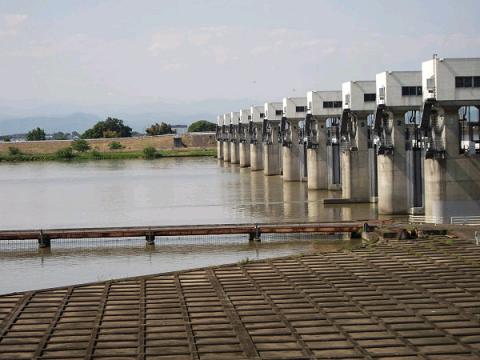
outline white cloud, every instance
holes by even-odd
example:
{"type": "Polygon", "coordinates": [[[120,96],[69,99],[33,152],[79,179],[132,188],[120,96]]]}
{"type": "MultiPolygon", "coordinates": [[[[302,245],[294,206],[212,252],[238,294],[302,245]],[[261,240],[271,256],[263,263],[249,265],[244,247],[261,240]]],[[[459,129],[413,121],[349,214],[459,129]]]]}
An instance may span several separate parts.
{"type": "Polygon", "coordinates": [[[24,14],[0,14],[0,36],[12,36],[16,35],[22,26],[26,21],[28,19],[28,15],[24,14]]]}

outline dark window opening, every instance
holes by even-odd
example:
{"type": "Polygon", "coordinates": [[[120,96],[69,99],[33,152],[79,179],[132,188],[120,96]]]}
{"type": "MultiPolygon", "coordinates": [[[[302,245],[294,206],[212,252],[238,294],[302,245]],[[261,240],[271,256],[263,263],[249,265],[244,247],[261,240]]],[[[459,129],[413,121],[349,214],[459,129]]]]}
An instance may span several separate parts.
{"type": "Polygon", "coordinates": [[[248,115],[248,120],[251,120],[251,115],[248,115]]]}
{"type": "Polygon", "coordinates": [[[340,101],[324,101],[323,104],[323,108],[341,108],[342,106],[342,102],[340,101]]]}
{"type": "Polygon", "coordinates": [[[283,114],[282,110],[276,110],[275,113],[276,116],[281,116],[283,114]]]}
{"type": "Polygon", "coordinates": [[[422,87],[420,86],[403,86],[402,89],[402,96],[418,96],[422,95],[422,87]]]}
{"type": "Polygon", "coordinates": [[[306,111],[306,107],[304,106],[296,106],[296,111],[297,113],[301,112],[305,112],[306,111]]]}
{"type": "Polygon", "coordinates": [[[260,113],[260,118],[264,118],[265,116],[265,114],[264,113],[260,113]]]}
{"type": "Polygon", "coordinates": [[[455,78],[455,87],[458,88],[465,88],[480,87],[480,76],[458,76],[456,77],[455,78]]]}
{"type": "Polygon", "coordinates": [[[364,96],[364,102],[369,102],[376,101],[376,94],[374,93],[365,93],[364,96]]]}

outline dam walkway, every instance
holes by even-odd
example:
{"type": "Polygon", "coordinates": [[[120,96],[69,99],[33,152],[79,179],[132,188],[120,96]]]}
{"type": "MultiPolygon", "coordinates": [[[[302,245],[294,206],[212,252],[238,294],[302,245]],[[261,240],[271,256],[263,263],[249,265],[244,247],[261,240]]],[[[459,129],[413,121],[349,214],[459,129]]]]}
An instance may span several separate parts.
{"type": "Polygon", "coordinates": [[[470,240],[427,239],[423,240],[393,240],[365,248],[235,264],[28,292],[0,296],[0,359],[159,359],[163,360],[220,359],[226,360],[247,359],[480,359],[480,247],[470,240]]]}

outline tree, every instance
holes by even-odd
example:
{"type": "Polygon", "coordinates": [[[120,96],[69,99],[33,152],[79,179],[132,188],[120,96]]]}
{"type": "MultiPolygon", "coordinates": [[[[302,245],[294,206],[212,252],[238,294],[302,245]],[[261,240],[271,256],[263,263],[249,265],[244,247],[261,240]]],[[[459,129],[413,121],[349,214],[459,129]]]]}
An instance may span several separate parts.
{"type": "Polygon", "coordinates": [[[40,141],[45,140],[46,136],[45,135],[45,131],[42,129],[38,127],[34,129],[27,133],[27,138],[26,136],[27,141],[40,141]]]}
{"type": "Polygon", "coordinates": [[[68,134],[66,134],[62,132],[57,132],[53,134],[53,139],[56,140],[67,140],[68,138],[68,134]]]}
{"type": "Polygon", "coordinates": [[[85,139],[98,138],[126,137],[132,137],[132,129],[128,126],[124,125],[123,120],[118,119],[109,117],[106,120],[97,122],[93,127],[87,130],[83,133],[81,137],[85,139]]]}
{"type": "Polygon", "coordinates": [[[72,149],[78,152],[84,152],[90,150],[90,146],[88,142],[86,140],[82,139],[76,139],[78,140],[74,140],[71,144],[72,149]]]}
{"type": "Polygon", "coordinates": [[[161,122],[161,124],[156,123],[151,125],[150,127],[146,129],[146,133],[151,136],[157,135],[170,134],[174,134],[175,132],[176,131],[172,130],[171,125],[163,122],[161,122]]]}
{"type": "Polygon", "coordinates": [[[202,132],[215,131],[216,129],[216,124],[205,120],[198,120],[200,121],[193,122],[188,128],[188,132],[202,132]]]}

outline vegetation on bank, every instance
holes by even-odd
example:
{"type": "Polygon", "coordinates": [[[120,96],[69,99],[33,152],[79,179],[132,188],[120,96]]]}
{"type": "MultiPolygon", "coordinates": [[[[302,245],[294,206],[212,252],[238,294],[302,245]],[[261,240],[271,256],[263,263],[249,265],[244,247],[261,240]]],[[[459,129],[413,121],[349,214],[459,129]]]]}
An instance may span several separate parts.
{"type": "Polygon", "coordinates": [[[46,154],[36,153],[32,154],[22,153],[19,149],[12,146],[7,153],[0,153],[0,162],[14,162],[37,161],[61,161],[94,160],[111,160],[142,159],[153,159],[165,157],[200,157],[204,156],[211,157],[216,156],[216,149],[212,148],[202,149],[195,149],[179,150],[175,149],[165,150],[158,150],[152,147],[147,147],[142,151],[121,151],[101,152],[96,150],[86,151],[76,151],[71,147],[65,147],[52,154],[46,154]]]}
{"type": "Polygon", "coordinates": [[[126,126],[122,120],[115,118],[108,117],[106,120],[97,122],[93,127],[87,130],[80,136],[84,139],[107,138],[132,137],[132,128],[126,126]]]}
{"type": "Polygon", "coordinates": [[[215,131],[216,129],[216,124],[205,120],[201,120],[194,122],[189,126],[187,131],[190,132],[202,132],[215,131]]]}
{"type": "Polygon", "coordinates": [[[171,125],[163,122],[159,123],[152,124],[149,128],[146,129],[146,134],[152,136],[170,134],[176,134],[175,130],[172,129],[171,125]]]}

